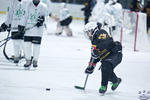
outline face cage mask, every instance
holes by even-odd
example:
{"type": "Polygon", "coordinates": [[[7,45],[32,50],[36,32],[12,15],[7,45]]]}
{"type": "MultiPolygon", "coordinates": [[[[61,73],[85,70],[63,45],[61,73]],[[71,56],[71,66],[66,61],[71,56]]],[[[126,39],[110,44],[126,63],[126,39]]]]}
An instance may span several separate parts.
{"type": "Polygon", "coordinates": [[[92,41],[94,36],[95,29],[93,30],[91,30],[85,31],[85,37],[90,40],[92,41]]]}

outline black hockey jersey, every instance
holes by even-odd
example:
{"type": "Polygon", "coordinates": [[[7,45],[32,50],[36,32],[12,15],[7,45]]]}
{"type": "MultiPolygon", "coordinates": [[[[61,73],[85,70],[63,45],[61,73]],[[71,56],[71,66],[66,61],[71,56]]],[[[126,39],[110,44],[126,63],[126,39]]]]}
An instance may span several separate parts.
{"type": "Polygon", "coordinates": [[[96,30],[96,31],[91,42],[92,42],[92,48],[95,48],[92,50],[95,50],[99,53],[97,53],[100,60],[102,60],[109,55],[111,55],[109,54],[113,52],[111,52],[114,46],[114,43],[113,39],[110,34],[105,31],[106,30],[100,29],[102,30],[96,30]]]}

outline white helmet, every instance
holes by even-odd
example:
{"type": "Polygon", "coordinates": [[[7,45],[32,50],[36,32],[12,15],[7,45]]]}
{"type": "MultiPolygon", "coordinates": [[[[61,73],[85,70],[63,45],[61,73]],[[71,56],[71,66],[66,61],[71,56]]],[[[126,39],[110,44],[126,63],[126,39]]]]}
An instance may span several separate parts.
{"type": "Polygon", "coordinates": [[[119,0],[111,0],[115,3],[119,0]]]}
{"type": "Polygon", "coordinates": [[[60,8],[66,8],[67,4],[66,6],[66,2],[65,4],[64,2],[60,4],[60,8]]]}
{"type": "Polygon", "coordinates": [[[109,0],[109,2],[110,4],[115,3],[118,1],[116,0],[109,0]]]}
{"type": "Polygon", "coordinates": [[[94,34],[96,33],[94,31],[97,27],[97,23],[95,22],[90,22],[86,24],[84,28],[84,32],[86,37],[87,37],[91,40],[92,39],[94,34]]]}

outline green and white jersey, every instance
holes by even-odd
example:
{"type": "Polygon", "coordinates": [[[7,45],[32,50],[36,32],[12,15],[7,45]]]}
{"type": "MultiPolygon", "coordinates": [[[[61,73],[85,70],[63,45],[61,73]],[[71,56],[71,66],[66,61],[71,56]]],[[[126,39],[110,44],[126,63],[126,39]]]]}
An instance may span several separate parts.
{"type": "Polygon", "coordinates": [[[6,23],[9,24],[11,24],[12,30],[10,31],[18,31],[17,27],[18,27],[19,24],[23,17],[24,19],[25,16],[28,2],[26,0],[22,0],[20,3],[18,0],[12,0],[9,7],[8,6],[8,11],[6,23]]]}
{"type": "MultiPolygon", "coordinates": [[[[44,16],[45,17],[47,13],[46,14],[46,9],[47,9],[46,5],[41,2],[37,5],[39,6],[36,6],[32,3],[34,2],[30,2],[28,6],[27,12],[25,16],[26,16],[25,19],[24,18],[20,24],[26,27],[27,28],[33,27],[37,22],[38,17],[40,16],[44,16]]],[[[26,31],[25,36],[40,36],[41,37],[43,33],[43,28],[45,27],[42,26],[40,27],[36,27],[29,29],[31,30],[26,31]]]]}

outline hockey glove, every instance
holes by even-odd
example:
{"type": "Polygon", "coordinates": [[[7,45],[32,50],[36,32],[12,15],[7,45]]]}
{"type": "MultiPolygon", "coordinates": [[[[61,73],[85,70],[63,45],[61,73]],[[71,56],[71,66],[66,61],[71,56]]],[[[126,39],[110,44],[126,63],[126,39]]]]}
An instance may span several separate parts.
{"type": "Polygon", "coordinates": [[[85,73],[88,74],[92,74],[96,65],[97,64],[89,62],[89,64],[87,68],[85,69],[85,73]]]}
{"type": "Polygon", "coordinates": [[[43,16],[39,16],[37,20],[37,22],[36,26],[38,27],[42,26],[45,20],[45,17],[43,16]]]}
{"type": "Polygon", "coordinates": [[[1,31],[6,31],[8,27],[5,23],[2,23],[1,26],[1,31]]]}
{"type": "Polygon", "coordinates": [[[115,31],[116,30],[116,26],[112,26],[112,31],[115,31]]]}

